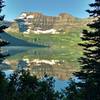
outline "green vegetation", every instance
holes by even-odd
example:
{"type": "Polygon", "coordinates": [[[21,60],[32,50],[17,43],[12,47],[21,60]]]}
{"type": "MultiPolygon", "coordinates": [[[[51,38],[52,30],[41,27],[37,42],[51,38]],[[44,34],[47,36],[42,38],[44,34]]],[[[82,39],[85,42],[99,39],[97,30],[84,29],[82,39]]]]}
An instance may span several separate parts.
{"type": "Polygon", "coordinates": [[[29,72],[30,71],[19,70],[21,71],[17,71],[15,72],[11,75],[10,75],[9,79],[5,78],[4,73],[2,72],[0,72],[0,100],[63,100],[62,97],[59,92],[54,90],[54,84],[55,80],[51,77],[48,77],[46,74],[42,80],[38,79],[36,76],[32,76],[29,72]]]}
{"type": "Polygon", "coordinates": [[[65,60],[66,63],[70,65],[77,66],[79,66],[79,64],[77,60],[82,54],[82,53],[81,49],[82,50],[78,45],[79,42],[81,41],[80,38],[81,31],[83,28],[78,29],[80,28],[75,29],[77,28],[74,29],[74,28],[70,30],[69,29],[66,33],[54,34],[36,34],[30,33],[28,36],[26,33],[26,35],[22,33],[13,33],[9,32],[9,34],[10,34],[21,39],[23,39],[27,41],[35,43],[44,45],[48,45],[49,46],[48,50],[47,48],[43,49],[40,49],[40,52],[38,47],[38,49],[34,49],[33,51],[39,52],[41,53],[42,51],[42,55],[38,55],[40,54],[38,53],[34,55],[34,54],[30,56],[29,52],[24,52],[26,53],[22,55],[26,55],[28,58],[33,59],[31,58],[47,59],[56,59],[62,61],[60,60],[65,60]],[[44,49],[44,53],[43,51],[44,49]],[[48,52],[49,50],[49,54],[48,52]]]}
{"type": "Polygon", "coordinates": [[[100,100],[100,8],[99,10],[100,6],[100,0],[96,0],[92,3],[88,5],[92,8],[91,9],[86,11],[89,13],[90,17],[94,18],[94,19],[91,23],[87,24],[90,28],[92,30],[83,30],[83,34],[81,38],[83,42],[83,43],[78,44],[84,48],[83,55],[79,60],[81,65],[80,64],[81,68],[80,71],[75,73],[74,72],[75,77],[76,77],[82,81],[78,82],[74,81],[69,81],[71,82],[68,88],[66,88],[67,93],[66,96],[68,98],[70,98],[65,100],[100,100]]]}
{"type": "MultiPolygon", "coordinates": [[[[0,65],[2,63],[4,59],[9,55],[7,54],[8,55],[4,54],[4,53],[2,49],[1,48],[1,47],[6,46],[10,43],[9,42],[5,40],[0,37],[0,65]]],[[[0,15],[0,34],[3,34],[5,28],[6,30],[7,26],[3,24],[4,19],[4,15],[0,15]]],[[[0,0],[0,14],[2,10],[2,9],[4,6],[4,1],[2,0],[0,0]]],[[[1,67],[0,70],[2,69],[1,67]]]]}

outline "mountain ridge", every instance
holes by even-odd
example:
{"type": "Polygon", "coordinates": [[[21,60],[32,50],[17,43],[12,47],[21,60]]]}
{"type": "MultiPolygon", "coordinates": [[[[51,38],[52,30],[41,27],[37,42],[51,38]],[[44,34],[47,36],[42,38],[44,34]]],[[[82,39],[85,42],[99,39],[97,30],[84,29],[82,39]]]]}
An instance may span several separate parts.
{"type": "Polygon", "coordinates": [[[83,19],[77,18],[67,13],[61,13],[56,16],[48,16],[38,12],[22,12],[14,21],[7,30],[7,31],[20,32],[28,34],[31,33],[35,33],[35,31],[40,30],[41,30],[40,33],[43,31],[47,30],[54,29],[53,31],[56,33],[57,32],[63,32],[61,31],[65,32],[69,27],[70,29],[74,27],[74,28],[86,26],[86,24],[91,20],[89,19],[83,19]]]}

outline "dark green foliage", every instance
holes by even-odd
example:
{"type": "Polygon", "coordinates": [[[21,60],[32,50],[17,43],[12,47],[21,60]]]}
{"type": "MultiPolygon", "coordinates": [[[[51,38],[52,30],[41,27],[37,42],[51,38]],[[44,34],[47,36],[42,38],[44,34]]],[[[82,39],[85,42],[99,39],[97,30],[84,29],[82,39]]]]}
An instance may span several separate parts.
{"type": "Polygon", "coordinates": [[[70,93],[69,91],[68,95],[75,99],[71,99],[74,100],[78,100],[77,98],[77,97],[80,98],[79,100],[100,100],[100,0],[96,0],[94,1],[96,2],[89,5],[95,9],[89,10],[86,11],[90,13],[90,17],[94,18],[94,20],[86,26],[89,26],[91,29],[91,31],[83,30],[83,34],[82,38],[83,42],[84,43],[78,44],[83,47],[84,52],[83,53],[83,57],[80,58],[79,61],[81,64],[81,69],[80,71],[75,73],[74,75],[80,79],[82,81],[80,82],[74,82],[74,85],[72,81],[71,85],[72,84],[67,90],[69,90],[72,92],[70,93]],[[76,91],[77,89],[79,92],[79,96],[75,97],[76,91]],[[74,91],[73,89],[74,86],[74,91]]]}
{"type": "Polygon", "coordinates": [[[4,73],[0,71],[0,100],[5,100],[6,98],[7,92],[7,88],[8,82],[5,77],[5,74],[4,73]]]}
{"type": "MultiPolygon", "coordinates": [[[[2,16],[0,16],[0,34],[4,34],[1,32],[5,32],[3,30],[8,27],[6,25],[5,26],[3,22],[4,20],[4,15],[2,16]]],[[[5,55],[1,52],[3,52],[3,50],[1,50],[1,48],[0,48],[0,62],[1,64],[2,62],[5,58],[7,56],[9,55],[5,55]]],[[[5,45],[9,44],[9,42],[5,40],[0,39],[0,46],[1,47],[1,46],[7,46],[5,45]]],[[[4,1],[2,0],[0,0],[0,13],[2,11],[2,7],[4,7],[4,3],[3,5],[4,1]]]]}
{"type": "MultiPolygon", "coordinates": [[[[8,82],[6,78],[5,79],[5,74],[4,73],[0,71],[0,100],[6,100],[7,90],[8,82]]],[[[1,31],[2,33],[4,28],[5,30],[6,26],[4,24],[3,26],[3,22],[4,16],[0,16],[0,34],[2,34],[1,31]]],[[[1,64],[3,60],[4,60],[6,56],[9,56],[2,53],[4,51],[2,50],[1,49],[0,47],[0,49],[0,64],[1,64]]],[[[9,43],[7,41],[0,39],[0,46],[1,47],[7,45],[9,43]]],[[[2,0],[0,0],[0,14],[2,10],[2,7],[4,7],[3,3],[5,2],[2,0]]]]}
{"type": "MultiPolygon", "coordinates": [[[[3,23],[4,21],[4,17],[6,16],[3,15],[1,16],[0,17],[0,33],[3,32],[4,29],[8,27],[3,23]]],[[[2,10],[2,9],[5,5],[4,6],[4,1],[2,0],[0,0],[0,14],[2,10]]]]}
{"type": "Polygon", "coordinates": [[[30,72],[29,71],[21,70],[19,71],[17,71],[12,74],[8,79],[5,78],[5,74],[1,72],[0,73],[0,100],[62,100],[62,94],[57,91],[57,93],[54,89],[54,79],[51,77],[46,76],[42,79],[37,79],[36,76],[31,76],[30,72]]]}
{"type": "Polygon", "coordinates": [[[69,84],[63,91],[63,96],[64,94],[63,99],[64,100],[83,100],[81,99],[82,95],[80,91],[80,88],[77,87],[76,84],[75,80],[71,79],[69,80],[69,84]]]}
{"type": "Polygon", "coordinates": [[[18,71],[11,75],[9,79],[8,84],[6,88],[7,95],[5,100],[61,100],[60,97],[61,99],[60,93],[56,92],[55,93],[54,86],[54,79],[51,77],[49,77],[47,76],[42,79],[41,80],[36,78],[35,76],[31,76],[29,72],[30,71],[21,70],[19,71],[18,71]]]}

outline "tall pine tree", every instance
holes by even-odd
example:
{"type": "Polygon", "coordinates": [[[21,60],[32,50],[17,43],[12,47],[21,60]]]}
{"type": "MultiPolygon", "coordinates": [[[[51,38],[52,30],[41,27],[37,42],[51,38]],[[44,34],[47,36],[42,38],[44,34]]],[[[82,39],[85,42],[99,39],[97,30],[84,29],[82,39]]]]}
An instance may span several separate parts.
{"type": "MultiPolygon", "coordinates": [[[[4,60],[7,55],[5,55],[2,53],[3,51],[1,48],[2,46],[6,46],[8,43],[9,45],[8,41],[1,39],[1,36],[0,38],[0,64],[1,64],[3,60],[4,60]]],[[[0,34],[3,34],[5,28],[7,28],[7,27],[4,23],[4,15],[1,15],[0,18],[0,34]]],[[[0,0],[0,14],[2,10],[2,9],[5,5],[4,6],[4,1],[2,0],[0,0]]]]}
{"type": "Polygon", "coordinates": [[[86,25],[89,26],[90,30],[89,31],[85,30],[83,30],[83,36],[81,38],[83,42],[84,43],[78,44],[83,47],[84,52],[83,53],[83,57],[81,57],[79,61],[80,61],[81,65],[81,71],[76,73],[75,72],[76,77],[77,77],[83,81],[81,82],[76,84],[76,86],[79,90],[80,88],[81,96],[81,100],[100,100],[100,0],[95,0],[95,2],[88,5],[92,8],[91,10],[87,10],[87,12],[91,15],[89,16],[93,18],[91,19],[95,19],[90,23],[86,25]]]}
{"type": "MultiPolygon", "coordinates": [[[[0,70],[0,100],[5,100],[5,97],[6,97],[6,88],[7,88],[7,81],[3,72],[1,72],[1,70],[0,70]]],[[[4,54],[3,54],[3,50],[1,48],[2,46],[6,46],[8,44],[8,41],[1,39],[1,37],[0,37],[0,65],[5,58],[6,56],[9,56],[4,54]]],[[[6,25],[4,25],[4,15],[3,16],[0,16],[0,33],[2,35],[4,31],[3,30],[8,27],[6,25]]],[[[0,0],[0,13],[1,13],[2,9],[5,5],[4,5],[4,1],[3,0],[0,0]]],[[[1,69],[1,68],[0,68],[1,69]]]]}

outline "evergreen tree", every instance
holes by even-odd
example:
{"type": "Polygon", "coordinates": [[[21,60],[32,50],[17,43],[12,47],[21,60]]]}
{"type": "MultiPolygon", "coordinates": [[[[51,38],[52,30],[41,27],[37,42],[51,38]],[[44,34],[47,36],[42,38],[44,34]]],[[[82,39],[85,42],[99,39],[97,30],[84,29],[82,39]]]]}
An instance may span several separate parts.
{"type": "Polygon", "coordinates": [[[84,52],[83,53],[83,57],[81,57],[79,61],[80,61],[81,65],[81,70],[80,72],[76,72],[75,75],[77,77],[82,80],[80,81],[82,82],[76,83],[76,87],[80,89],[81,95],[81,99],[79,100],[100,100],[100,0],[95,0],[95,2],[88,5],[93,8],[91,10],[87,10],[87,11],[90,15],[90,17],[94,20],[90,23],[86,25],[89,26],[90,30],[89,31],[85,30],[83,30],[83,36],[81,38],[83,41],[83,43],[78,44],[83,47],[84,52]]]}
{"type": "MultiPolygon", "coordinates": [[[[93,21],[90,23],[86,25],[89,26],[90,29],[88,30],[83,30],[83,34],[81,38],[83,42],[78,45],[82,46],[84,51],[83,52],[83,57],[80,58],[79,61],[81,65],[81,70],[78,72],[77,72],[73,74],[81,80],[80,82],[71,82],[68,88],[66,88],[67,93],[66,98],[70,98],[70,97],[74,99],[71,99],[72,100],[100,100],[100,0],[95,0],[95,2],[88,5],[93,8],[91,10],[87,10],[87,11],[90,15],[90,17],[91,17],[93,21]]],[[[69,100],[71,100],[69,99],[67,99],[69,100]]]]}
{"type": "MultiPolygon", "coordinates": [[[[0,18],[0,34],[3,34],[5,28],[7,28],[7,27],[4,23],[4,15],[1,15],[0,18]]],[[[1,47],[3,46],[7,46],[5,45],[9,44],[8,41],[4,40],[0,38],[0,47],[1,47]]],[[[3,60],[4,60],[7,55],[2,54],[3,50],[2,52],[1,48],[0,49],[0,64],[1,64],[3,60]]],[[[5,5],[4,6],[4,1],[2,0],[0,0],[0,14],[2,10],[2,9],[5,5]]]]}
{"type": "MultiPolygon", "coordinates": [[[[8,82],[7,81],[3,72],[0,71],[0,100],[5,100],[6,94],[6,90],[8,82]]],[[[7,41],[0,38],[0,64],[1,64],[3,60],[4,60],[7,55],[5,55],[2,53],[3,51],[2,52],[1,47],[6,45],[9,43],[7,41]]],[[[0,16],[0,34],[3,34],[3,31],[7,26],[3,24],[4,20],[4,15],[2,16],[0,16]]],[[[2,0],[0,0],[0,14],[2,10],[2,9],[4,6],[4,1],[2,0]]]]}
{"type": "Polygon", "coordinates": [[[81,100],[81,94],[79,88],[76,87],[76,83],[75,80],[71,79],[69,80],[69,84],[63,91],[63,100],[81,100]]]}
{"type": "Polygon", "coordinates": [[[55,92],[54,87],[54,79],[51,77],[47,77],[47,76],[43,79],[41,80],[36,78],[36,76],[31,76],[30,72],[29,71],[21,70],[20,71],[16,71],[15,73],[10,76],[10,80],[9,81],[7,91],[7,99],[4,100],[62,100],[58,98],[62,98],[59,95],[59,93],[55,92]]]}

